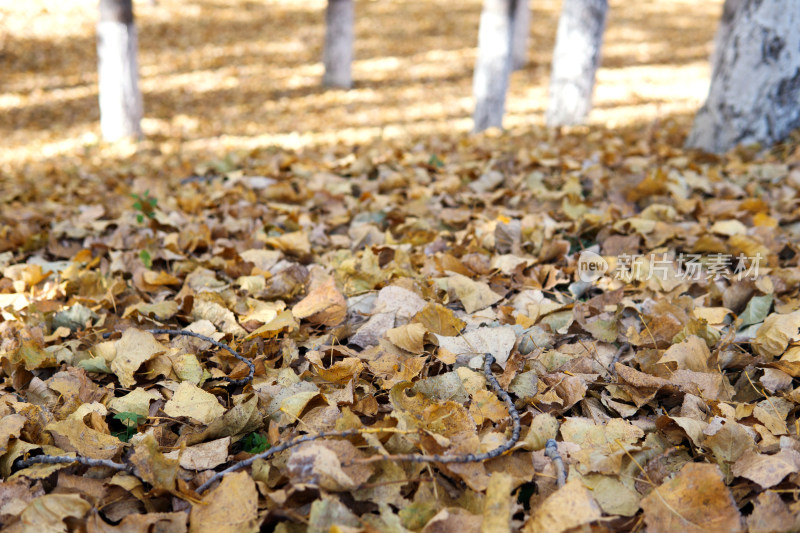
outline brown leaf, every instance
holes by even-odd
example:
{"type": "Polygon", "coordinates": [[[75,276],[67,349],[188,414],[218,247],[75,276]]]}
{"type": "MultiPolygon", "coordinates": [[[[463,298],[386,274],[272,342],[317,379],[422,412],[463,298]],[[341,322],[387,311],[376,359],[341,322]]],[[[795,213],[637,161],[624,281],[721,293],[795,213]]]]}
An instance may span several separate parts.
{"type": "Polygon", "coordinates": [[[110,365],[111,370],[117,375],[123,387],[128,388],[135,386],[134,374],[144,362],[148,361],[157,355],[165,352],[167,348],[157,341],[151,333],[133,328],[127,328],[115,345],[116,354],[110,365]]]}
{"type": "Polygon", "coordinates": [[[175,491],[179,464],[177,459],[170,459],[162,454],[156,441],[152,435],[146,435],[134,448],[134,453],[130,459],[136,467],[141,478],[152,485],[154,489],[162,491],[175,491]]]}
{"type": "Polygon", "coordinates": [[[656,533],[678,533],[716,531],[737,532],[742,531],[742,521],[739,511],[729,490],[725,485],[718,467],[714,465],[695,463],[687,463],[674,478],[655,488],[641,502],[645,521],[649,531],[656,533]]]}
{"type": "Polygon", "coordinates": [[[421,354],[424,350],[424,338],[427,331],[424,325],[417,323],[411,323],[388,330],[386,334],[389,340],[394,344],[400,348],[414,354],[421,354]]]}
{"type": "Polygon", "coordinates": [[[603,512],[593,498],[590,492],[580,481],[571,480],[552,494],[536,509],[532,511],[530,519],[527,521],[523,530],[526,533],[559,533],[582,525],[591,523],[601,518],[603,512]]]}
{"type": "Polygon", "coordinates": [[[702,339],[696,336],[690,336],[684,341],[678,344],[674,344],[666,351],[658,362],[669,367],[672,371],[679,370],[690,370],[696,372],[709,372],[708,362],[711,355],[707,345],[702,339]]]}
{"type": "Polygon", "coordinates": [[[788,474],[800,472],[800,452],[790,448],[784,448],[774,455],[761,454],[752,449],[736,461],[732,468],[733,475],[747,478],[760,485],[764,490],[779,484],[788,474]]]}
{"type": "Polygon", "coordinates": [[[77,494],[49,494],[38,497],[28,504],[19,516],[24,527],[23,531],[34,531],[50,533],[65,533],[69,530],[63,520],[70,518],[81,518],[90,510],[91,505],[77,494]]]}
{"type": "Polygon", "coordinates": [[[459,274],[456,274],[447,279],[447,287],[463,305],[467,313],[471,313],[483,309],[500,301],[504,298],[491,290],[487,283],[474,281],[467,277],[459,274]]]}
{"type": "Polygon", "coordinates": [[[756,500],[753,511],[747,518],[747,526],[749,533],[788,533],[800,530],[800,514],[790,512],[787,506],[782,500],[779,494],[769,491],[765,491],[760,494],[756,500]]]}
{"type": "Polygon", "coordinates": [[[182,512],[135,514],[125,516],[118,525],[112,526],[103,519],[98,512],[94,512],[87,521],[87,533],[147,533],[151,532],[166,533],[185,533],[187,529],[187,518],[186,513],[182,512]]]}
{"type": "Polygon", "coordinates": [[[796,311],[788,314],[781,314],[773,313],[767,317],[761,327],[757,331],[753,347],[757,354],[763,355],[770,358],[779,356],[785,351],[788,345],[791,340],[798,340],[800,329],[800,311],[796,311]]]}
{"type": "Polygon", "coordinates": [[[615,363],[615,370],[621,385],[628,394],[630,395],[637,407],[641,407],[655,397],[659,390],[672,386],[669,381],[636,370],[620,363],[615,363]]]}
{"type": "Polygon", "coordinates": [[[335,280],[331,277],[312,291],[292,308],[292,315],[298,319],[306,319],[313,323],[329,326],[335,326],[344,320],[347,310],[347,304],[343,295],[336,287],[335,280]]]}
{"type": "Polygon", "coordinates": [[[248,533],[258,531],[257,515],[258,496],[255,483],[247,472],[240,471],[226,475],[215,489],[206,493],[200,502],[192,503],[191,511],[189,517],[189,532],[194,533],[248,533]]]}

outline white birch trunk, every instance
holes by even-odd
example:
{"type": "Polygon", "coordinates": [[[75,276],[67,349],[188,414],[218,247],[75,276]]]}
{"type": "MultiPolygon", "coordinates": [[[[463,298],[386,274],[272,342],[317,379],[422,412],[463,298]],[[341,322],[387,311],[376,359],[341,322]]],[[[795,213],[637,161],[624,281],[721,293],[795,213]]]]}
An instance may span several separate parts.
{"type": "Polygon", "coordinates": [[[515,6],[518,0],[484,0],[480,22],[478,44],[478,55],[473,78],[473,94],[475,99],[474,124],[474,131],[479,132],[492,127],[502,127],[502,121],[511,68],[511,52],[513,36],[515,6]]]}
{"type": "Polygon", "coordinates": [[[718,68],[723,54],[722,53],[726,46],[729,39],[734,18],[744,4],[745,0],[725,0],[722,13],[715,37],[714,46],[711,59],[712,77],[718,68]]]}
{"type": "Polygon", "coordinates": [[[576,125],[584,123],[591,109],[593,91],[596,72],[600,62],[602,42],[608,8],[607,0],[564,0],[558,26],[552,65],[546,121],[548,126],[576,125]]]}
{"type": "Polygon", "coordinates": [[[353,56],[354,14],[353,0],[328,0],[326,11],[326,29],[323,60],[325,71],[323,79],[323,85],[331,87],[350,88],[352,84],[351,65],[353,56]]]}
{"type": "Polygon", "coordinates": [[[759,144],[768,146],[782,140],[794,129],[800,127],[800,2],[775,0],[743,0],[727,29],[723,23],[721,30],[727,32],[727,37],[718,37],[719,50],[712,59],[715,63],[707,100],[696,116],[685,146],[715,153],[725,152],[739,144],[759,144]]]}
{"type": "Polygon", "coordinates": [[[142,99],[138,86],[137,43],[137,35],[134,23],[131,0],[100,0],[100,16],[97,28],[97,40],[99,91],[99,100],[102,138],[107,141],[114,141],[127,137],[141,137],[142,99]]]}
{"type": "Polygon", "coordinates": [[[512,56],[512,70],[519,70],[524,68],[528,60],[528,54],[529,38],[531,18],[531,9],[527,0],[517,0],[515,8],[513,33],[512,56]]]}

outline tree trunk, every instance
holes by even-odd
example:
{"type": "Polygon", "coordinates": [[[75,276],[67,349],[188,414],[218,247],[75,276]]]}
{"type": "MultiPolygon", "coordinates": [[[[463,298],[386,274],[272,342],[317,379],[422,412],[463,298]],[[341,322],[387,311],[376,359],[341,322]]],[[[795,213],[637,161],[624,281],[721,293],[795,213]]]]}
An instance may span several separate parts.
{"type": "Polygon", "coordinates": [[[115,141],[124,137],[141,137],[142,99],[138,84],[137,45],[137,36],[134,20],[131,0],[100,0],[99,6],[100,14],[97,30],[97,41],[99,88],[99,100],[102,138],[107,141],[115,141]]]}
{"type": "Polygon", "coordinates": [[[777,0],[744,0],[736,11],[728,28],[722,23],[721,31],[727,31],[727,38],[717,36],[722,48],[716,56],[708,97],[705,103],[696,115],[692,130],[686,142],[687,147],[703,149],[709,152],[722,153],[739,144],[760,144],[768,146],[782,140],[794,129],[800,127],[800,14],[800,3],[777,0]]]}
{"type": "Polygon", "coordinates": [[[731,32],[733,21],[737,13],[744,4],[746,0],[725,0],[722,13],[715,37],[714,47],[711,60],[712,78],[717,70],[729,37],[731,32]]]}
{"type": "Polygon", "coordinates": [[[502,121],[511,68],[511,53],[516,6],[517,0],[484,0],[479,29],[478,54],[473,80],[473,93],[476,104],[474,115],[474,131],[479,132],[491,127],[502,127],[502,121]]]}
{"type": "Polygon", "coordinates": [[[530,26],[531,20],[531,9],[527,0],[517,0],[516,5],[516,11],[514,15],[513,41],[512,50],[512,66],[513,70],[520,70],[527,64],[530,26]]]}
{"type": "Polygon", "coordinates": [[[326,29],[323,59],[325,70],[323,81],[323,85],[331,87],[350,88],[352,84],[351,65],[353,56],[354,14],[353,0],[328,0],[326,11],[326,29]]]}
{"type": "Polygon", "coordinates": [[[600,53],[608,5],[607,0],[564,0],[558,26],[552,65],[548,108],[546,114],[546,121],[549,126],[571,125],[584,123],[591,109],[592,97],[596,72],[600,62],[600,53]]]}

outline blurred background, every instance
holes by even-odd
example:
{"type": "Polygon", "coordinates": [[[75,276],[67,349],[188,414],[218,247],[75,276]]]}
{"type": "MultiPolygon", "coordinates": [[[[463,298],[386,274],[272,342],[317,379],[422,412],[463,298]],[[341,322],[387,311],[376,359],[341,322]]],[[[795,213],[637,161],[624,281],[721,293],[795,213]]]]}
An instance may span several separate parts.
{"type": "MultiPolygon", "coordinates": [[[[431,134],[470,131],[472,124],[472,82],[481,0],[357,0],[352,90],[330,89],[321,86],[325,0],[133,1],[139,40],[140,85],[144,101],[144,147],[160,154],[195,156],[208,151],[249,149],[273,145],[289,149],[356,144],[378,139],[402,139],[431,134]]],[[[53,157],[82,157],[105,149],[100,144],[95,27],[98,15],[97,0],[0,0],[0,169],[12,173],[19,163],[53,157]]],[[[708,91],[709,59],[722,1],[660,0],[630,2],[611,0],[590,123],[615,128],[673,119],[687,128],[708,91]]],[[[531,0],[532,15],[527,66],[512,75],[504,124],[507,129],[543,126],[552,53],[561,2],[556,0],[531,0]]]]}

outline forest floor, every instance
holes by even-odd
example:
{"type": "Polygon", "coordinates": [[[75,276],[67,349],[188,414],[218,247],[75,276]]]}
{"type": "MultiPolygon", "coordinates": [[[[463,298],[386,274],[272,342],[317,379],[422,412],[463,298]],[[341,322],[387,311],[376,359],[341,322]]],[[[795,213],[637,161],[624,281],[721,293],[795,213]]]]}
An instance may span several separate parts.
{"type": "Polygon", "coordinates": [[[258,531],[484,531],[794,531],[800,529],[800,422],[799,249],[800,152],[796,138],[762,153],[750,146],[719,157],[682,150],[683,141],[707,89],[709,54],[721,2],[612,2],[591,125],[555,132],[541,125],[559,2],[534,2],[529,65],[513,75],[505,131],[470,135],[471,85],[480,1],[358,2],[353,91],[321,89],[322,2],[137,2],[146,141],[108,145],[99,142],[93,26],[96,1],[0,3],[0,414],[0,524],[12,531],[258,531]],[[239,359],[207,340],[146,330],[187,330],[233,347],[239,359]],[[24,459],[67,454],[76,461],[33,465],[24,459]],[[568,478],[559,484],[559,462],[544,452],[553,438],[568,478]],[[222,469],[258,456],[247,468],[214,478],[222,469]]]}

